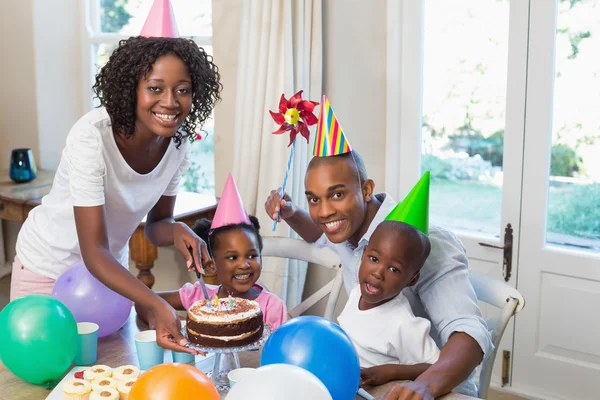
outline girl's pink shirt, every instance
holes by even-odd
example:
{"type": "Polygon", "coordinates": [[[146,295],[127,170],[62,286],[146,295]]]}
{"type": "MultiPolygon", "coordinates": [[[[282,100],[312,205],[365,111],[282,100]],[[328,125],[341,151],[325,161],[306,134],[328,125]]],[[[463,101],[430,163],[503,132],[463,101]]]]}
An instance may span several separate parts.
{"type": "MultiPolygon", "coordinates": [[[[288,317],[286,307],[284,302],[274,294],[257,284],[253,286],[261,292],[256,299],[263,313],[263,321],[270,326],[273,331],[286,321],[288,317]]],[[[187,282],[179,291],[182,304],[186,310],[196,301],[205,299],[201,288],[198,281],[193,284],[187,282]]],[[[219,287],[214,285],[206,285],[209,297],[214,298],[218,291],[219,287]]]]}

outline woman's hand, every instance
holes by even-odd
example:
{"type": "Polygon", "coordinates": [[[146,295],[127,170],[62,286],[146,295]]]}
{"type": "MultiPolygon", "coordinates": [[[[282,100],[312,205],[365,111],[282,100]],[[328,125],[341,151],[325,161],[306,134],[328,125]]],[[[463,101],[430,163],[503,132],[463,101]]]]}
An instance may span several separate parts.
{"type": "Polygon", "coordinates": [[[194,233],[192,229],[184,223],[180,222],[173,223],[173,235],[174,245],[184,256],[187,262],[187,266],[190,271],[194,269],[203,274],[205,273],[203,266],[210,258],[207,249],[206,243],[194,233]]]}
{"type": "Polygon", "coordinates": [[[199,354],[206,355],[206,353],[197,351],[193,349],[186,347],[188,343],[187,339],[181,334],[181,322],[176,312],[169,304],[164,301],[160,301],[151,311],[156,332],[157,340],[158,345],[166,349],[193,354],[199,354]]]}

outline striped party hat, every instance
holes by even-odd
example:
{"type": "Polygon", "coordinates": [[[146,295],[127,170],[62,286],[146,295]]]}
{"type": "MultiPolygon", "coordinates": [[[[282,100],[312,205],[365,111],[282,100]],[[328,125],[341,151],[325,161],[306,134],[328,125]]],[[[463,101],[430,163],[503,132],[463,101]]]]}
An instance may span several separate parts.
{"type": "Polygon", "coordinates": [[[313,156],[324,157],[332,156],[349,153],[352,149],[344,134],[342,129],[336,117],[329,101],[325,95],[323,95],[318,126],[313,147],[313,156]]]}

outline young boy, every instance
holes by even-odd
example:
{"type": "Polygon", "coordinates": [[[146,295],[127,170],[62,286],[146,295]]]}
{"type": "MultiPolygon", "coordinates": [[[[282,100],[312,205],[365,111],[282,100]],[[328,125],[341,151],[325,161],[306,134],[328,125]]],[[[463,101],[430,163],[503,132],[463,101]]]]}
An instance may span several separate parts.
{"type": "Polygon", "coordinates": [[[402,293],[403,288],[414,286],[419,278],[419,273],[430,251],[430,242],[426,235],[409,225],[402,222],[389,220],[381,222],[373,233],[363,254],[359,272],[359,284],[351,290],[347,304],[338,319],[339,324],[349,336],[358,352],[361,368],[361,383],[365,385],[380,385],[392,380],[414,380],[439,358],[439,350],[433,339],[429,336],[430,324],[428,320],[414,315],[407,299],[402,293]]]}
{"type": "MultiPolygon", "coordinates": [[[[315,138],[315,156],[308,165],[305,180],[305,187],[309,208],[309,213],[296,207],[286,193],[281,199],[278,191],[272,191],[265,204],[268,216],[285,220],[305,241],[333,248],[342,259],[344,283],[347,293],[358,284],[358,270],[363,251],[376,227],[396,205],[389,193],[374,194],[374,181],[368,178],[364,164],[359,154],[350,149],[327,99],[323,98],[318,132],[315,138]],[[324,130],[328,126],[335,126],[336,138],[342,137],[345,146],[321,146],[328,141],[323,139],[328,133],[324,130]],[[329,149],[344,148],[343,152],[336,151],[322,152],[322,148],[329,149]]],[[[479,309],[474,291],[468,277],[467,259],[464,247],[457,237],[444,228],[432,225],[429,230],[431,252],[421,271],[419,282],[403,291],[409,301],[414,314],[431,320],[432,328],[431,335],[442,350],[439,361],[417,378],[412,388],[421,394],[424,400],[442,395],[452,390],[465,394],[475,396],[468,388],[455,387],[475,373],[475,368],[492,349],[491,337],[479,309]]]]}

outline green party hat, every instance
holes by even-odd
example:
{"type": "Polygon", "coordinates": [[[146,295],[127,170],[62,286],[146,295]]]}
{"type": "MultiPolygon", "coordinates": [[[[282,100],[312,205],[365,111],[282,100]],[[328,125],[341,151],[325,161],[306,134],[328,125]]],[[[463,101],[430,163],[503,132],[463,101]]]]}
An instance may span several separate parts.
{"type": "Polygon", "coordinates": [[[428,236],[429,204],[430,172],[426,171],[425,173],[412,189],[405,197],[388,215],[384,220],[392,220],[402,222],[412,226],[428,236]]]}

